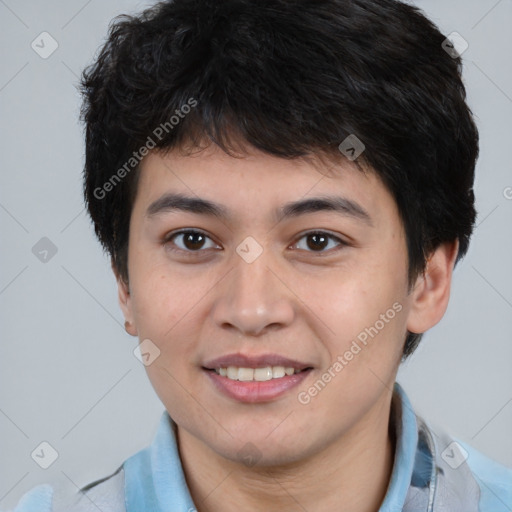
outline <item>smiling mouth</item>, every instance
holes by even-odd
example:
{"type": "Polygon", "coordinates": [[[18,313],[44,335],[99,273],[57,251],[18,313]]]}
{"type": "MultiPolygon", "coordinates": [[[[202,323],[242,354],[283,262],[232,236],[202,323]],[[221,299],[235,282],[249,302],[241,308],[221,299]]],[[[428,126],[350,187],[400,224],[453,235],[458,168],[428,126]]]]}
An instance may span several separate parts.
{"type": "Polygon", "coordinates": [[[215,373],[230,380],[245,382],[250,382],[252,381],[261,382],[279,379],[313,369],[310,366],[301,370],[292,367],[278,366],[268,366],[256,368],[230,366],[210,369],[206,368],[204,369],[215,373]]]}

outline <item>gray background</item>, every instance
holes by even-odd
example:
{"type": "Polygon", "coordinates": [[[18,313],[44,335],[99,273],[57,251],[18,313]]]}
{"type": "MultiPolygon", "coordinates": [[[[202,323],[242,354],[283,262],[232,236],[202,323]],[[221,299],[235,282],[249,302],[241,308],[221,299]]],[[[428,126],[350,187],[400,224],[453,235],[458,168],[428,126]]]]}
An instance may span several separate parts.
{"type": "MultiPolygon", "coordinates": [[[[116,469],[129,456],[147,445],[154,435],[163,407],[151,388],[143,367],[132,353],[138,342],[125,333],[109,263],[96,241],[83,208],[81,190],[83,155],[82,127],[78,124],[79,96],[75,87],[78,76],[104,39],[109,21],[117,14],[138,11],[149,3],[130,1],[73,0],[69,2],[0,0],[0,20],[3,62],[0,72],[1,150],[0,222],[1,226],[0,296],[2,339],[0,347],[0,509],[12,508],[23,492],[46,481],[71,491],[116,469]],[[60,454],[55,463],[44,471],[31,459],[31,452],[43,441],[49,442],[60,454]],[[31,43],[42,31],[48,31],[60,46],[48,59],[42,59],[31,47],[31,43]],[[43,237],[50,238],[58,252],[45,263],[36,258],[31,249],[43,237]]],[[[399,377],[419,414],[499,461],[512,467],[512,340],[512,242],[511,231],[512,209],[512,177],[510,160],[512,104],[512,0],[449,1],[424,0],[412,2],[425,10],[446,35],[456,30],[469,42],[464,71],[470,105],[475,113],[481,136],[481,155],[478,164],[476,186],[478,223],[469,253],[455,271],[451,303],[443,321],[428,333],[414,357],[402,367],[399,377]]]]}

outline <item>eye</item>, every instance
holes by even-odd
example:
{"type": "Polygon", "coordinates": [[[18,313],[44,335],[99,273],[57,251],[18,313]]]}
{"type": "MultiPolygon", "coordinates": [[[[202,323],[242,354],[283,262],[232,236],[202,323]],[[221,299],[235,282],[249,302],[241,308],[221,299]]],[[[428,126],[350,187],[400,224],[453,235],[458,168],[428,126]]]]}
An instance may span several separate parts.
{"type": "MultiPolygon", "coordinates": [[[[213,242],[211,238],[201,231],[190,229],[169,234],[163,241],[164,245],[170,245],[169,250],[173,251],[191,253],[198,253],[205,249],[219,248],[219,246],[213,242]],[[210,241],[209,246],[207,241],[210,241]]],[[[296,247],[302,250],[323,254],[324,253],[338,250],[349,245],[338,237],[323,231],[314,231],[302,235],[299,240],[292,248],[296,247]],[[305,240],[307,242],[300,248],[301,240],[305,240]]]]}
{"type": "Polygon", "coordinates": [[[339,238],[327,232],[319,231],[315,231],[304,234],[299,240],[306,239],[305,249],[303,245],[303,247],[299,247],[299,242],[294,245],[309,252],[325,253],[330,251],[323,250],[329,246],[329,241],[334,241],[338,243],[334,245],[335,251],[340,249],[348,245],[348,244],[339,238]]]}
{"type": "Polygon", "coordinates": [[[201,252],[201,249],[206,249],[213,248],[217,245],[204,233],[196,230],[183,230],[171,234],[165,237],[164,242],[166,245],[170,243],[179,247],[176,249],[171,247],[170,250],[176,251],[193,252],[201,252]],[[205,248],[205,240],[210,240],[213,245],[207,246],[205,248]],[[175,242],[180,240],[180,243],[175,242]]]}

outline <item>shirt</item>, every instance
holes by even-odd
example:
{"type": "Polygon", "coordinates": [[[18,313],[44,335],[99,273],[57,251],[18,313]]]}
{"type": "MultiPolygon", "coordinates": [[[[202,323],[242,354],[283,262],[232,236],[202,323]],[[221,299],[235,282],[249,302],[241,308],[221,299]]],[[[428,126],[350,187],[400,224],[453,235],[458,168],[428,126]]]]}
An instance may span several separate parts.
{"type": "MultiPolygon", "coordinates": [[[[399,384],[395,383],[391,407],[390,421],[395,433],[396,445],[393,468],[387,492],[378,512],[512,512],[512,470],[488,458],[468,445],[428,426],[423,419],[414,412],[407,396],[399,384]]],[[[151,444],[130,457],[112,474],[85,486],[74,497],[72,502],[60,503],[51,485],[45,484],[34,487],[23,496],[13,512],[132,512],[197,512],[185,479],[177,445],[176,424],[165,410],[161,417],[158,430],[151,444]]]]}

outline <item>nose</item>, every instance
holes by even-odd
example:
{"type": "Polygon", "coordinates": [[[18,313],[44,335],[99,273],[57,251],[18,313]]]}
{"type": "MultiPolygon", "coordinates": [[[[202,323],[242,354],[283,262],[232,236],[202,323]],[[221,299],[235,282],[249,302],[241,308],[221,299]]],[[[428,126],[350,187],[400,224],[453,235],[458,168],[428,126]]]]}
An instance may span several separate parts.
{"type": "Polygon", "coordinates": [[[224,329],[230,329],[246,336],[260,336],[271,330],[280,329],[290,325],[293,321],[295,313],[293,298],[293,293],[286,285],[286,279],[280,273],[277,265],[272,264],[270,255],[266,256],[268,251],[264,251],[255,261],[249,263],[237,255],[234,256],[234,267],[218,286],[213,315],[216,325],[224,329]]]}

